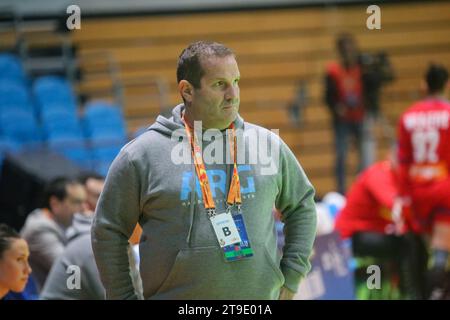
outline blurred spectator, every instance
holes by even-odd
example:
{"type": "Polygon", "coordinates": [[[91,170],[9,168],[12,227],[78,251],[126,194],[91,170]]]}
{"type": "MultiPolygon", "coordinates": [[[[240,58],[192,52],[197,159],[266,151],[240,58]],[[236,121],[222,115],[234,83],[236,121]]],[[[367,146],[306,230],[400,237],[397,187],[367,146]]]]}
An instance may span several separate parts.
{"type": "Polygon", "coordinates": [[[93,173],[89,173],[82,176],[80,180],[83,184],[86,190],[86,200],[84,204],[83,211],[75,214],[73,220],[72,226],[67,231],[68,244],[63,253],[55,262],[48,276],[40,297],[41,299],[62,300],[98,300],[105,299],[105,292],[99,276],[92,250],[90,230],[97,202],[103,188],[104,182],[104,178],[99,175],[93,173]],[[76,266],[80,271],[81,277],[78,288],[75,281],[71,286],[67,282],[71,272],[71,266],[76,266]]]}
{"type": "Polygon", "coordinates": [[[374,162],[375,156],[375,140],[373,132],[374,123],[379,111],[379,95],[382,84],[393,79],[393,73],[386,54],[382,53],[375,55],[361,54],[354,38],[351,34],[345,33],[338,36],[336,45],[340,61],[329,63],[326,72],[325,101],[331,113],[335,139],[336,158],[335,171],[337,179],[337,190],[344,195],[346,189],[345,172],[346,157],[348,146],[348,138],[353,137],[356,143],[359,154],[358,172],[374,162]]]}
{"type": "Polygon", "coordinates": [[[98,199],[103,189],[104,183],[104,177],[96,173],[92,172],[93,173],[86,173],[79,177],[80,182],[82,183],[85,189],[86,193],[86,200],[83,204],[83,210],[74,214],[73,218],[73,222],[71,226],[67,229],[66,236],[68,241],[69,241],[75,238],[79,235],[90,231],[92,221],[98,199]]]}
{"type": "MultiPolygon", "coordinates": [[[[83,212],[75,214],[72,225],[67,232],[68,236],[68,243],[61,257],[56,260],[49,274],[41,294],[40,298],[46,300],[100,300],[105,299],[105,291],[101,281],[92,251],[90,230],[98,199],[103,189],[104,183],[104,178],[96,174],[88,173],[80,178],[86,188],[87,198],[83,212]],[[73,266],[79,267],[81,276],[78,288],[75,282],[68,285],[68,280],[71,274],[73,266]]],[[[128,251],[130,263],[130,273],[138,295],[141,296],[142,289],[137,262],[138,256],[133,255],[134,252],[131,246],[128,251]]],[[[130,245],[136,244],[140,239],[141,228],[137,225],[135,231],[130,239],[130,245]]]]}
{"type": "Polygon", "coordinates": [[[356,141],[359,154],[359,170],[363,168],[367,163],[362,154],[363,130],[363,123],[365,111],[363,100],[363,89],[361,68],[358,62],[358,56],[359,52],[354,38],[349,34],[343,34],[338,37],[336,44],[340,61],[331,63],[327,66],[325,95],[326,103],[330,110],[332,117],[335,138],[336,160],[335,172],[337,179],[337,190],[344,195],[346,186],[345,179],[345,163],[348,146],[348,138],[353,137],[356,141]]]}
{"type": "Polygon", "coordinates": [[[21,238],[19,234],[11,228],[5,224],[0,224],[0,300],[4,299],[9,291],[20,292],[25,289],[29,276],[32,271],[28,262],[29,250],[27,242],[21,238]]]}
{"type": "Polygon", "coordinates": [[[87,173],[80,177],[80,180],[83,184],[85,186],[87,198],[86,199],[86,205],[84,209],[85,215],[89,210],[90,214],[94,214],[96,206],[104,185],[104,177],[98,174],[94,173],[87,173]]]}
{"type": "Polygon", "coordinates": [[[57,178],[50,182],[46,189],[44,208],[40,208],[35,210],[28,216],[22,229],[21,234],[28,243],[30,248],[30,264],[33,269],[33,276],[40,291],[45,282],[47,275],[51,268],[53,263],[62,253],[67,240],[66,233],[67,228],[71,225],[74,213],[82,211],[84,202],[86,201],[86,194],[84,188],[79,182],[65,178],[57,178]]]}
{"type": "Polygon", "coordinates": [[[105,299],[105,292],[99,276],[92,250],[91,241],[90,230],[84,230],[84,232],[68,243],[66,248],[61,257],[56,260],[48,276],[45,284],[41,293],[40,298],[46,300],[100,300],[105,299]],[[72,274],[76,278],[68,279],[72,274]],[[76,279],[77,275],[81,278],[76,279]],[[79,286],[76,284],[79,280],[79,286]]]}
{"type": "Polygon", "coordinates": [[[442,65],[430,65],[425,76],[428,94],[426,98],[414,104],[403,113],[398,124],[398,131],[399,145],[398,156],[400,167],[400,178],[399,191],[400,199],[406,209],[406,221],[411,230],[419,234],[426,234],[431,235],[431,257],[427,279],[427,297],[433,299],[450,298],[449,256],[450,248],[450,104],[446,97],[446,92],[448,81],[448,71],[442,65]]]}

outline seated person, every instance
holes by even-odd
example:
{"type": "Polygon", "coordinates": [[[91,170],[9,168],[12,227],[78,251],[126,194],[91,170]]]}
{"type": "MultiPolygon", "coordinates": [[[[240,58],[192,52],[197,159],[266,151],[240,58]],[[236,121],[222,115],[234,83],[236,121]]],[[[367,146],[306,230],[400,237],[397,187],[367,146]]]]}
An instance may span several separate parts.
{"type": "MultiPolygon", "coordinates": [[[[103,188],[104,182],[104,178],[95,174],[89,173],[80,178],[86,190],[87,196],[87,200],[83,206],[83,211],[75,214],[73,219],[73,223],[68,232],[68,243],[62,255],[55,262],[48,276],[39,299],[48,300],[101,300],[105,299],[105,290],[101,282],[100,278],[93,254],[91,243],[91,236],[90,231],[92,222],[98,199],[103,188]]],[[[141,292],[139,272],[133,260],[132,251],[130,246],[129,255],[131,268],[130,272],[133,277],[137,292],[141,292]]],[[[141,230],[138,225],[135,232],[130,240],[130,244],[136,244],[139,238],[141,230]]]]}
{"type": "Polygon", "coordinates": [[[105,292],[99,276],[92,250],[90,231],[93,218],[98,199],[103,188],[104,182],[104,178],[94,173],[88,173],[79,178],[86,191],[86,199],[83,203],[82,211],[75,213],[72,224],[68,229],[66,234],[68,243],[64,251],[54,264],[50,271],[40,296],[41,299],[63,300],[98,300],[105,299],[105,292]]]}
{"type": "Polygon", "coordinates": [[[21,232],[22,236],[28,243],[30,250],[30,264],[33,270],[33,277],[36,281],[39,292],[45,282],[47,275],[56,259],[61,255],[67,242],[66,233],[67,228],[72,224],[73,215],[77,212],[81,212],[83,204],[86,198],[84,187],[77,181],[65,178],[57,178],[49,183],[46,189],[44,208],[40,208],[33,211],[27,218],[21,232]]]}
{"type": "MultiPolygon", "coordinates": [[[[344,208],[338,213],[335,223],[335,228],[344,239],[351,238],[353,254],[357,257],[369,257],[378,262],[394,277],[398,274],[401,279],[399,288],[402,295],[411,298],[421,298],[421,282],[409,280],[413,277],[418,278],[422,274],[425,266],[424,258],[418,252],[424,253],[422,248],[415,238],[400,236],[404,231],[399,229],[399,221],[395,221],[392,213],[397,194],[395,153],[391,152],[389,160],[375,163],[360,174],[349,190],[344,208]],[[416,266],[418,270],[406,266],[408,261],[416,266]],[[402,272],[403,268],[409,268],[407,272],[402,272]],[[420,261],[414,264],[410,261],[420,261]],[[410,255],[414,251],[416,255],[410,255]]],[[[364,269],[359,278],[357,269],[357,281],[364,282],[368,279],[364,269]]]]}
{"type": "Polygon", "coordinates": [[[10,227],[5,224],[0,224],[0,300],[4,299],[7,294],[11,291],[16,292],[22,292],[27,284],[29,276],[32,271],[28,262],[29,252],[28,245],[26,241],[20,237],[20,235],[10,227]]]}

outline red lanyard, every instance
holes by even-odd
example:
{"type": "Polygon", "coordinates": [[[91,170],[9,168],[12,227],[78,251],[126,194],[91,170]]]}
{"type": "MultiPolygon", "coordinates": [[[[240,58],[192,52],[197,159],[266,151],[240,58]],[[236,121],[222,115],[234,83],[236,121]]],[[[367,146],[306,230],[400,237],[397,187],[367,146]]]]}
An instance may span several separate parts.
{"type": "MultiPolygon", "coordinates": [[[[209,214],[214,214],[215,210],[215,203],[213,199],[209,182],[205,167],[203,161],[201,151],[196,136],[191,134],[191,129],[185,120],[183,115],[183,120],[188,138],[191,146],[191,150],[197,175],[199,180],[204,204],[209,214]]],[[[234,161],[233,172],[230,188],[228,193],[227,202],[228,206],[232,206],[236,204],[240,210],[241,200],[240,182],[237,167],[237,139],[233,122],[227,130],[229,137],[231,155],[234,161]]]]}

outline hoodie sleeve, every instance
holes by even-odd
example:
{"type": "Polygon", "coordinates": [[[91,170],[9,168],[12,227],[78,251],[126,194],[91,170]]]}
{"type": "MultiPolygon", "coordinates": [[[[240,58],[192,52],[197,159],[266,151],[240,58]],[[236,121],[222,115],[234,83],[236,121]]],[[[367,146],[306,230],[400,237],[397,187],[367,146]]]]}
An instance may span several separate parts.
{"type": "Polygon", "coordinates": [[[127,151],[122,150],[118,157],[114,160],[108,173],[103,191],[99,200],[91,232],[92,236],[92,245],[95,258],[101,279],[106,291],[106,295],[107,299],[137,299],[130,275],[130,268],[127,251],[128,241],[139,219],[140,213],[140,176],[132,162],[130,162],[127,151]]]}
{"type": "Polygon", "coordinates": [[[300,281],[305,277],[311,268],[310,259],[311,254],[316,232],[317,219],[314,198],[315,191],[294,155],[284,142],[281,143],[280,176],[279,180],[280,186],[280,191],[276,200],[276,208],[282,213],[282,219],[285,224],[284,229],[285,241],[285,245],[283,249],[283,256],[280,263],[280,267],[285,278],[285,287],[294,292],[297,292],[300,281]]]}

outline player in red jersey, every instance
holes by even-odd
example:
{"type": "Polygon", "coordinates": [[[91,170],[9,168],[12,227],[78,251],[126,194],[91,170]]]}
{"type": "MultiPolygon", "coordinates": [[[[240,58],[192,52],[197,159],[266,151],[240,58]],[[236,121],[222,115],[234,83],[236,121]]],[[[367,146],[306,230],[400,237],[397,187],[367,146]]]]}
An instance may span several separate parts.
{"type": "MultiPolygon", "coordinates": [[[[403,234],[402,222],[393,213],[398,205],[396,198],[398,193],[397,184],[397,172],[396,153],[393,149],[389,155],[389,160],[377,162],[362,172],[352,185],[347,194],[345,207],[338,213],[335,222],[335,228],[340,234],[342,238],[351,238],[352,252],[355,257],[370,257],[382,268],[382,272],[394,287],[398,288],[402,298],[413,299],[423,298],[423,277],[426,267],[426,251],[422,240],[416,234],[403,234]]],[[[363,264],[355,273],[356,288],[366,284],[367,277],[366,269],[363,264]]]]}
{"type": "Polygon", "coordinates": [[[428,277],[428,298],[441,298],[448,294],[449,282],[450,222],[450,103],[445,97],[448,80],[448,71],[441,65],[431,65],[427,71],[426,76],[428,95],[425,99],[414,104],[401,116],[398,126],[399,147],[398,151],[399,169],[399,194],[404,203],[410,206],[409,214],[404,217],[410,229],[414,232],[430,236],[431,260],[428,277]]]}
{"type": "Polygon", "coordinates": [[[351,187],[347,194],[346,205],[339,213],[336,218],[335,227],[343,238],[348,238],[358,232],[374,232],[382,235],[394,233],[394,223],[391,216],[392,209],[397,192],[395,181],[395,173],[392,167],[391,161],[382,161],[376,163],[361,173],[351,187]]]}

